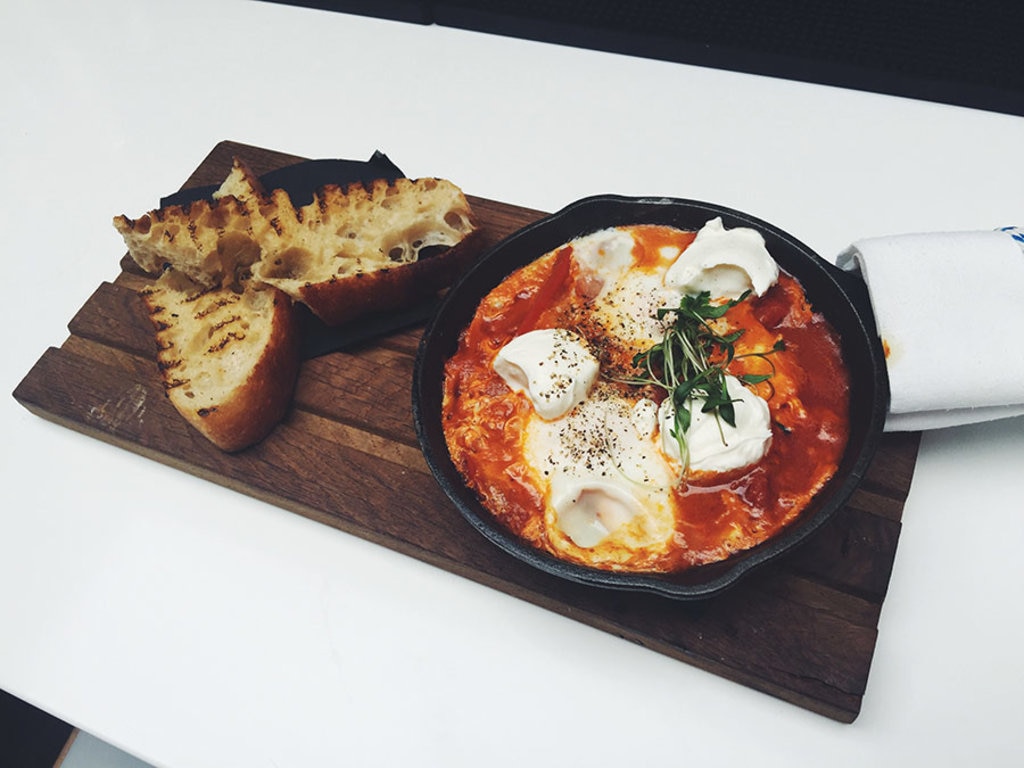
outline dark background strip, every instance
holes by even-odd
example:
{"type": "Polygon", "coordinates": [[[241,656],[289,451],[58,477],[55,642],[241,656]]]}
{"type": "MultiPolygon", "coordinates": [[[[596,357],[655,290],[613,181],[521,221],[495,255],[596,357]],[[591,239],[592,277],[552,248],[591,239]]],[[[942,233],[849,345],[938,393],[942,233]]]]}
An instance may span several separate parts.
{"type": "Polygon", "coordinates": [[[433,24],[609,52],[834,86],[1024,116],[1024,4],[992,0],[438,0],[270,0],[275,2],[424,24],[433,24]]]}

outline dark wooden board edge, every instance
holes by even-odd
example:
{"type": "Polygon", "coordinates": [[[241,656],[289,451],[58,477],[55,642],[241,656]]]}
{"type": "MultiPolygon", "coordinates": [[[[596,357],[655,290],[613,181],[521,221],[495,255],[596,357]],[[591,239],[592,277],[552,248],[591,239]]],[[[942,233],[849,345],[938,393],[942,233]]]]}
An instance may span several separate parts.
{"type": "MultiPolygon", "coordinates": [[[[838,524],[828,526],[784,563],[768,564],[754,583],[730,591],[717,600],[689,605],[654,596],[607,592],[545,577],[489,547],[479,546],[472,531],[470,550],[423,547],[413,539],[383,531],[266,488],[255,489],[244,473],[225,468],[234,460],[212,451],[201,439],[185,438],[190,450],[177,453],[166,450],[159,440],[83,417],[83,404],[75,402],[74,392],[51,392],[54,375],[63,375],[77,353],[76,344],[67,343],[60,349],[49,349],[14,392],[14,397],[32,412],[51,421],[396,550],[755,689],[842,722],[852,722],[859,713],[877,633],[877,621],[893,564],[903,504],[913,472],[920,434],[888,435],[863,484],[838,524]],[[779,654],[820,656],[818,645],[855,643],[860,650],[846,658],[841,681],[822,680],[798,682],[800,659],[765,656],[763,664],[751,655],[737,663],[729,657],[748,641],[759,653],[779,645],[779,654]],[[810,625],[806,648],[787,644],[764,629],[779,618],[769,612],[792,611],[791,626],[810,625]],[[865,563],[848,553],[861,540],[880,551],[865,563]],[[868,569],[866,573],[845,573],[855,568],[868,569]]],[[[260,173],[303,159],[299,157],[227,141],[218,144],[182,187],[219,183],[236,154],[260,173]]],[[[470,196],[474,209],[492,224],[494,241],[544,213],[470,196]]],[[[99,345],[113,335],[97,325],[86,306],[71,323],[72,341],[95,336],[99,345]]],[[[415,331],[382,342],[410,356],[415,349],[415,331]]],[[[128,334],[114,355],[139,356],[141,340],[128,334]]],[[[114,313],[132,314],[131,300],[113,296],[114,313]]],[[[129,260],[115,284],[135,281],[129,260]]],[[[416,483],[434,482],[415,468],[416,483]]],[[[171,418],[166,429],[184,429],[171,418]]],[[[430,488],[435,504],[440,491],[430,488]]],[[[397,439],[409,445],[407,433],[397,439]]]]}

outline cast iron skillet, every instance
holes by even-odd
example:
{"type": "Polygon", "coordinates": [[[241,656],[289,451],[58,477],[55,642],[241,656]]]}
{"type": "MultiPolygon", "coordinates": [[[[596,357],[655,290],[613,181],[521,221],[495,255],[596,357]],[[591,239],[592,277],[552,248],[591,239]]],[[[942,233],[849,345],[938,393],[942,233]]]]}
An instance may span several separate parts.
{"type": "Polygon", "coordinates": [[[678,599],[703,599],[720,592],[759,565],[792,549],[827,521],[848,499],[861,479],[877,447],[889,401],[888,381],[882,348],[876,332],[867,291],[861,280],[829,264],[800,242],[774,226],[743,213],[709,203],[681,199],[631,198],[607,195],[585,198],[512,234],[483,255],[445,297],[422,337],[414,371],[413,406],[415,424],[422,451],[435,478],[469,523],[500,549],[547,573],[593,586],[652,592],[678,599]],[[440,417],[444,363],[456,349],[460,333],[469,323],[481,298],[511,272],[574,238],[610,226],[636,224],[663,224],[694,231],[716,216],[729,228],[745,225],[763,233],[769,251],[783,269],[799,279],[815,309],[823,313],[842,338],[843,355],[852,376],[850,442],[836,474],[798,519],[772,539],[726,560],[675,574],[638,574],[605,571],[563,561],[524,542],[498,523],[461,479],[448,454],[440,417]]]}

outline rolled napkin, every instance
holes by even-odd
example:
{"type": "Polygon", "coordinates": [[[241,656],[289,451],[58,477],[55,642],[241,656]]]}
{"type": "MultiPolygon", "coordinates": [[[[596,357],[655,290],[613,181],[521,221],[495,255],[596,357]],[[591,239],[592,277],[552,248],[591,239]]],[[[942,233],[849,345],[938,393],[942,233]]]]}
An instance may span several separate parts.
{"type": "Polygon", "coordinates": [[[858,240],[837,258],[838,267],[861,274],[867,285],[878,328],[885,349],[892,399],[884,430],[888,431],[916,431],[1024,415],[1024,229],[1007,228],[995,231],[910,234],[858,240]]]}

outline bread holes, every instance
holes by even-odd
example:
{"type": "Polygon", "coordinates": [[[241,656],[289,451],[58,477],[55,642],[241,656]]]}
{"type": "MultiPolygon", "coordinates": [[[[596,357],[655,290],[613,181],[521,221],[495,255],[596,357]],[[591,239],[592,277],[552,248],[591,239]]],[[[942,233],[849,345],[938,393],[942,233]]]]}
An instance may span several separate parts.
{"type": "Polygon", "coordinates": [[[236,273],[240,267],[248,267],[258,260],[261,254],[261,249],[258,243],[245,231],[226,231],[218,240],[217,248],[225,274],[236,273]]]}
{"type": "Polygon", "coordinates": [[[444,253],[449,250],[450,246],[441,244],[443,245],[430,245],[421,247],[418,252],[418,261],[425,261],[444,253]]]}
{"type": "MultiPolygon", "coordinates": [[[[387,256],[390,261],[397,263],[402,263],[406,261],[406,255],[407,249],[405,244],[396,244],[387,250],[387,256]]],[[[415,244],[413,249],[415,252],[415,244]]]]}
{"type": "Polygon", "coordinates": [[[294,308],[301,303],[329,327],[351,322],[366,313],[401,309],[409,302],[447,287],[475,255],[479,239],[468,202],[457,186],[443,179],[377,181],[367,184],[327,185],[315,192],[311,203],[296,206],[284,189],[266,190],[245,164],[236,160],[229,176],[210,200],[156,209],[134,220],[116,215],[113,224],[124,239],[134,262],[158,281],[142,293],[157,339],[159,362],[169,400],[191,424],[219,448],[233,453],[263,438],[287,413],[299,366],[299,320],[294,308]],[[430,266],[405,269],[406,265],[436,255],[430,266]]]}
{"type": "Polygon", "coordinates": [[[308,274],[315,261],[312,253],[303,247],[293,246],[284,249],[274,256],[269,262],[264,259],[261,277],[267,278],[293,280],[308,274]]]}
{"type": "Polygon", "coordinates": [[[452,210],[446,213],[444,217],[444,222],[452,229],[461,233],[472,231],[473,227],[472,223],[463,215],[456,211],[452,210]]]}

